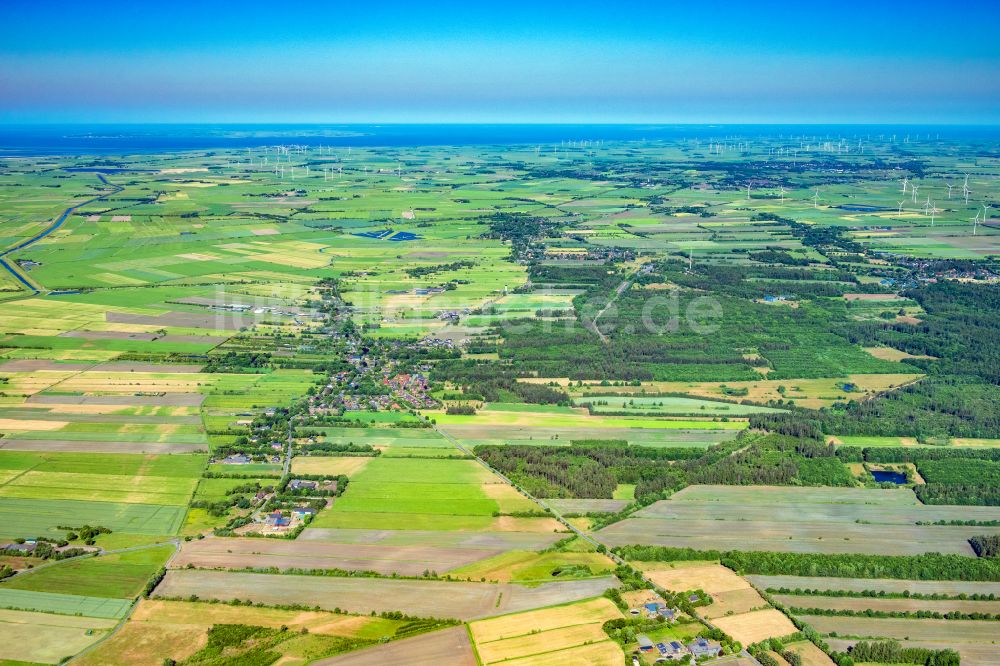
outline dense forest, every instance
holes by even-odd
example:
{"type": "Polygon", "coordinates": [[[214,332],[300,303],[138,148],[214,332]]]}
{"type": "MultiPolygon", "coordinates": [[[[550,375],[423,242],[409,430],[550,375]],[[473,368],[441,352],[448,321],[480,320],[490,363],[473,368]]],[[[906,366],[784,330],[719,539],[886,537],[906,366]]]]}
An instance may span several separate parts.
{"type": "Polygon", "coordinates": [[[812,412],[802,411],[790,416],[758,416],[751,420],[754,425],[786,432],[789,424],[807,422],[819,432],[831,434],[914,437],[926,441],[958,437],[979,438],[1000,438],[1000,291],[991,285],[944,281],[922,285],[905,292],[905,296],[919,303],[926,313],[918,324],[869,321],[839,327],[849,341],[864,345],[886,345],[916,355],[934,357],[907,359],[907,363],[928,374],[925,380],[874,400],[848,402],[845,408],[812,412]]]}
{"type": "Polygon", "coordinates": [[[854,483],[851,473],[835,455],[833,446],[820,442],[779,435],[762,435],[748,433],[733,441],[706,449],[637,447],[614,441],[587,443],[575,442],[570,446],[549,446],[485,445],[476,448],[475,453],[534,495],[542,497],[611,498],[617,484],[636,484],[635,497],[640,504],[652,503],[689,484],[751,485],[755,484],[848,486],[854,483]]]}
{"type": "Polygon", "coordinates": [[[569,404],[569,397],[564,391],[541,384],[518,382],[516,378],[528,376],[527,372],[519,370],[510,365],[493,362],[466,359],[441,361],[434,366],[430,374],[431,381],[440,382],[449,382],[463,389],[462,397],[467,400],[510,401],[540,404],[569,404]]]}
{"type": "Polygon", "coordinates": [[[926,483],[914,485],[914,490],[920,500],[926,504],[971,505],[1000,506],[1000,449],[993,448],[895,447],[839,447],[836,452],[838,457],[845,462],[897,463],[913,463],[926,483]]]}
{"type": "Polygon", "coordinates": [[[915,664],[919,666],[960,666],[960,654],[952,649],[936,650],[914,647],[903,647],[899,642],[892,640],[885,641],[860,641],[850,650],[849,655],[855,663],[898,664],[915,664]]]}
{"type": "Polygon", "coordinates": [[[698,456],[703,451],[693,448],[660,448],[628,446],[627,442],[608,441],[604,442],[574,442],[569,446],[533,446],[489,445],[476,447],[476,454],[533,495],[546,498],[611,498],[618,484],[636,484],[635,496],[642,501],[653,501],[663,496],[665,491],[678,489],[685,484],[684,473],[672,466],[673,462],[698,456]]]}
{"type": "Polygon", "coordinates": [[[969,539],[970,545],[978,557],[996,557],[1000,556],[1000,535],[987,535],[975,536],[969,539]]]}

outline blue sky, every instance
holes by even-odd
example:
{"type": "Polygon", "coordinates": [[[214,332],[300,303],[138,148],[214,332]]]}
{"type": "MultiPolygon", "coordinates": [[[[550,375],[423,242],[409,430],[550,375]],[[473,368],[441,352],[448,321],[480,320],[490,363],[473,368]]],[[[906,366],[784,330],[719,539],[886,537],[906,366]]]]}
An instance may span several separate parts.
{"type": "Polygon", "coordinates": [[[1000,3],[836,2],[526,2],[245,2],[96,3],[5,0],[0,28],[0,122],[771,122],[1000,123],[1000,41],[990,35],[1000,23],[1000,3]]]}

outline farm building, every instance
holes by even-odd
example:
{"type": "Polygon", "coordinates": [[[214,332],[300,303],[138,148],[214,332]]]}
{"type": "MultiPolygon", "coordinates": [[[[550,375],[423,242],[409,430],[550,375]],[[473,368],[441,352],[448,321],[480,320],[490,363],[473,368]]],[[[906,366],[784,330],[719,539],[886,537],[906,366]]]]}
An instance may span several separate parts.
{"type": "Polygon", "coordinates": [[[670,622],[675,621],[677,612],[676,609],[662,608],[657,610],[657,614],[662,617],[666,620],[670,622]]]}
{"type": "Polygon", "coordinates": [[[717,643],[711,642],[704,638],[698,638],[687,645],[689,651],[695,658],[719,656],[722,647],[717,643]]]}
{"type": "Polygon", "coordinates": [[[295,479],[290,482],[288,486],[290,490],[299,490],[303,489],[308,490],[315,490],[318,485],[316,481],[311,481],[305,480],[295,479]]]}
{"type": "Polygon", "coordinates": [[[267,525],[274,528],[289,527],[292,519],[284,517],[280,511],[275,511],[267,516],[265,523],[267,525]]]}
{"type": "Polygon", "coordinates": [[[238,465],[243,465],[251,463],[251,459],[249,456],[242,454],[233,454],[228,456],[221,461],[219,461],[223,464],[238,465]]]}
{"type": "Polygon", "coordinates": [[[665,657],[669,659],[680,659],[686,656],[688,653],[683,644],[677,641],[671,641],[668,643],[657,643],[656,647],[659,651],[662,657],[665,657]]]}
{"type": "Polygon", "coordinates": [[[640,650],[646,652],[650,651],[654,648],[654,644],[648,636],[644,635],[639,635],[637,638],[638,645],[640,650]]]}

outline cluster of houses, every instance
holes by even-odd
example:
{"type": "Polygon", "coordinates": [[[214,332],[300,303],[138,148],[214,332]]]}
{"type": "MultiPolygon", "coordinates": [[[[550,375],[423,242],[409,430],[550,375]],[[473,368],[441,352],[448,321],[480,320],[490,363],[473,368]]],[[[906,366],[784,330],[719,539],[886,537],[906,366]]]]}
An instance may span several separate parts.
{"type": "Polygon", "coordinates": [[[432,408],[437,407],[439,403],[427,393],[430,388],[429,380],[424,374],[418,373],[411,374],[401,373],[384,380],[384,384],[390,388],[402,401],[415,408],[432,408]]]}
{"type": "MultiPolygon", "coordinates": [[[[647,655],[657,663],[681,660],[688,658],[699,659],[719,656],[722,649],[720,644],[700,637],[686,644],[676,640],[655,642],[646,635],[639,635],[637,639],[638,647],[638,654],[634,654],[632,660],[634,666],[639,666],[640,662],[639,655],[647,655]]],[[[672,623],[678,620],[680,613],[676,608],[671,608],[661,601],[651,600],[629,611],[632,616],[643,616],[649,619],[662,619],[668,623],[672,623]]],[[[689,600],[695,603],[698,599],[697,595],[692,595],[689,600]]]]}
{"type": "MultiPolygon", "coordinates": [[[[266,514],[262,519],[264,532],[279,533],[293,530],[303,524],[307,518],[315,516],[318,512],[315,508],[308,506],[296,506],[286,511],[276,510],[266,514]]],[[[288,491],[301,491],[336,490],[337,483],[334,479],[322,481],[299,479],[292,479],[287,486],[288,491]]],[[[256,521],[261,522],[259,516],[256,521]]]]}
{"type": "MultiPolygon", "coordinates": [[[[398,364],[394,361],[381,358],[378,353],[351,340],[348,344],[349,355],[346,360],[353,366],[353,370],[344,370],[332,374],[323,388],[309,399],[309,411],[312,415],[335,414],[351,411],[380,410],[415,408],[433,408],[439,406],[439,402],[428,394],[430,383],[426,375],[430,366],[419,366],[414,373],[398,373],[398,364]],[[386,387],[386,392],[373,394],[359,391],[365,378],[374,379],[386,387]]],[[[387,344],[403,345],[416,349],[453,349],[453,341],[426,338],[422,341],[405,343],[396,342],[387,344]]]]}
{"type": "MultiPolygon", "coordinates": [[[[228,465],[247,465],[255,462],[254,458],[250,455],[243,453],[235,453],[218,460],[213,460],[212,462],[228,465]]],[[[271,448],[275,452],[268,456],[264,456],[264,460],[259,460],[259,462],[268,462],[274,464],[280,464],[282,460],[280,453],[282,448],[282,444],[274,443],[271,448]]]]}
{"type": "MultiPolygon", "coordinates": [[[[648,637],[640,634],[637,638],[640,653],[659,654],[655,662],[662,663],[668,661],[674,661],[683,660],[688,658],[699,659],[717,657],[721,652],[721,644],[700,637],[686,644],[676,640],[667,642],[654,642],[648,637]]],[[[633,655],[633,665],[638,666],[639,658],[633,655]]]]}

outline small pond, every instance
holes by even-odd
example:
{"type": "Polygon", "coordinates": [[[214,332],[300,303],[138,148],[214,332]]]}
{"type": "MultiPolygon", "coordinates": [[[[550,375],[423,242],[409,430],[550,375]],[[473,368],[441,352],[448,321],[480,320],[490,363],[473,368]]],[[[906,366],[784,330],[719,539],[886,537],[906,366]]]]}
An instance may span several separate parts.
{"type": "Polygon", "coordinates": [[[905,474],[899,472],[889,471],[879,471],[873,470],[871,473],[876,482],[883,483],[885,482],[897,484],[905,484],[907,481],[905,474]]]}

